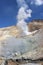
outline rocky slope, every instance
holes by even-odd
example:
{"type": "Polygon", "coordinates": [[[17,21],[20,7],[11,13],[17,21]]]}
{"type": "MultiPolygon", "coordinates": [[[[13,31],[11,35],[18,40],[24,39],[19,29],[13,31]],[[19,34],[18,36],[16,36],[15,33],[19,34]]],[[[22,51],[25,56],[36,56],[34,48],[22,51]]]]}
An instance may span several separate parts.
{"type": "Polygon", "coordinates": [[[38,23],[38,22],[33,22],[28,24],[29,29],[30,29],[31,32],[35,30],[38,30],[37,33],[34,33],[34,34],[33,33],[31,35],[28,35],[26,36],[26,35],[25,36],[22,30],[19,30],[17,26],[10,26],[10,27],[6,27],[6,28],[0,28],[0,51],[1,53],[0,53],[0,57],[2,56],[2,57],[13,58],[15,59],[15,58],[19,58],[22,57],[22,56],[26,58],[31,58],[31,59],[38,59],[38,58],[42,58],[43,57],[43,22],[40,22],[38,23]],[[34,23],[34,24],[33,23],[34,23]],[[39,26],[40,25],[40,26],[39,26]]]}
{"type": "MultiPolygon", "coordinates": [[[[29,52],[26,53],[22,55],[22,56],[26,58],[37,59],[43,58],[43,29],[40,29],[37,34],[33,35],[35,36],[29,37],[31,38],[27,40],[31,42],[28,43],[32,44],[30,46],[30,48],[29,52]],[[31,50],[31,51],[30,52],[30,50],[31,50]]],[[[26,39],[27,39],[27,38],[26,37],[26,39]]]]}

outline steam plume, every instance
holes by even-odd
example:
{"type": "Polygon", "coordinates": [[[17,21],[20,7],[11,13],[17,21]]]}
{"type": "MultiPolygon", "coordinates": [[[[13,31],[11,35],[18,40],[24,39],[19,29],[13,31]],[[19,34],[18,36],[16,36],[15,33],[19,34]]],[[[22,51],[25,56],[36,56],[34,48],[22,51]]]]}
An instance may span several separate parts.
{"type": "Polygon", "coordinates": [[[28,9],[28,5],[26,4],[25,0],[17,0],[17,3],[19,7],[19,9],[17,17],[18,22],[17,25],[20,29],[22,29],[25,34],[28,35],[29,34],[27,24],[25,21],[25,19],[28,19],[26,18],[31,17],[32,10],[30,9],[28,9]]]}

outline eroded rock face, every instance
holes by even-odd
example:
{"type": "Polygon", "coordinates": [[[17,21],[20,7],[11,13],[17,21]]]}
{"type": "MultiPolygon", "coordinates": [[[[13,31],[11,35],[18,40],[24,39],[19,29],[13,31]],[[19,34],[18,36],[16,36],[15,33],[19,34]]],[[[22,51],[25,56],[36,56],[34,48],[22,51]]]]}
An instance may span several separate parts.
{"type": "Polygon", "coordinates": [[[30,31],[39,30],[37,29],[43,28],[43,20],[34,20],[28,24],[28,27],[30,31]]]}

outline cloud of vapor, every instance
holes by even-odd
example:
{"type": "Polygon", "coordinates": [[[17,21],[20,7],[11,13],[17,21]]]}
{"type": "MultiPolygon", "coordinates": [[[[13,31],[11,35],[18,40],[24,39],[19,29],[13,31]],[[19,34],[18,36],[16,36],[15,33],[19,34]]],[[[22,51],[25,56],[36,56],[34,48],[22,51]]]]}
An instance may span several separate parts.
{"type": "Polygon", "coordinates": [[[23,7],[22,6],[27,8],[28,6],[25,1],[26,0],[17,0],[17,3],[19,7],[23,7]]]}
{"type": "Polygon", "coordinates": [[[24,1],[26,0],[17,0],[17,3],[19,7],[19,9],[17,17],[18,22],[17,25],[20,29],[22,29],[25,34],[28,35],[29,34],[28,31],[27,22],[26,24],[25,19],[28,19],[26,18],[31,17],[32,10],[27,8],[29,7],[28,6],[26,2],[24,1]]]}
{"type": "Polygon", "coordinates": [[[36,0],[35,3],[37,5],[43,5],[43,0],[36,0]]]}
{"type": "Polygon", "coordinates": [[[32,4],[34,4],[38,6],[43,5],[43,0],[32,0],[31,3],[32,4]]]}

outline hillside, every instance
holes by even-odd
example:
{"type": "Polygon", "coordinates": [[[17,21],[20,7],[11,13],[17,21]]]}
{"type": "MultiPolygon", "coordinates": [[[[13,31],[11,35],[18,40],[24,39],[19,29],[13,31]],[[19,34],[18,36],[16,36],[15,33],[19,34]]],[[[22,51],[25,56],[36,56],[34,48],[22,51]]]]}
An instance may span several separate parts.
{"type": "Polygon", "coordinates": [[[35,22],[34,20],[32,23],[31,21],[28,25],[28,26],[31,31],[32,34],[28,35],[25,35],[23,32],[23,30],[21,30],[16,26],[12,26],[4,28],[0,28],[0,53],[1,51],[0,56],[1,57],[13,58],[13,59],[22,57],[22,56],[26,58],[28,57],[29,58],[34,59],[43,58],[43,22],[39,21],[41,22],[36,22],[38,21],[35,22]],[[37,32],[36,33],[32,33],[34,31],[37,30],[37,32]],[[34,24],[33,25],[33,23],[34,23],[34,24]],[[39,27],[39,25],[40,25],[40,26],[39,27]],[[31,28],[32,28],[32,29],[31,30],[31,28]]]}

